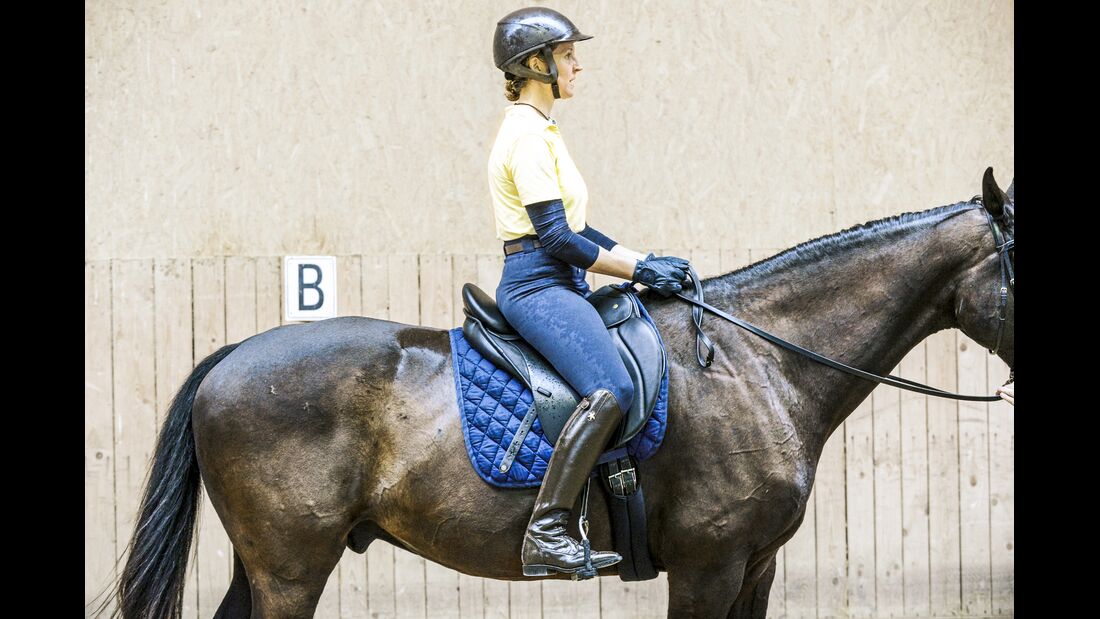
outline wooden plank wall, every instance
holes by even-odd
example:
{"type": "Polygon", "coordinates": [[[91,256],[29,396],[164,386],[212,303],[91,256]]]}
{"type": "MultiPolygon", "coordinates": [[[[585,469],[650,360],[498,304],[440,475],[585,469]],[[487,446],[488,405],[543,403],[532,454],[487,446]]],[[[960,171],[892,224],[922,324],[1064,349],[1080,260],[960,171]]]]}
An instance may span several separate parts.
{"type": "MultiPolygon", "coordinates": [[[[1014,409],[1005,403],[959,403],[881,387],[853,413],[825,448],[805,520],[798,533],[779,553],[769,617],[907,617],[1010,616],[1014,614],[1014,409]]],[[[116,574],[116,561],[130,538],[155,438],[170,400],[196,362],[221,346],[282,323],[280,257],[89,261],[85,263],[85,614],[90,617],[93,599],[116,574]]],[[[363,556],[347,551],[333,573],[318,608],[317,617],[664,617],[667,609],[667,575],[646,583],[624,583],[613,577],[585,582],[505,582],[469,577],[378,541],[363,556]]],[[[339,306],[341,315],[361,315],[444,328],[462,324],[461,285],[469,280],[492,294],[499,279],[503,259],[497,255],[387,254],[339,258],[339,306]]],[[[942,388],[969,393],[992,393],[1008,374],[1004,364],[956,330],[936,334],[910,352],[893,373],[942,388]]],[[[208,500],[204,498],[201,524],[188,570],[184,618],[211,616],[224,595],[232,570],[232,546],[208,500]]],[[[689,256],[702,278],[720,274],[775,253],[776,248],[683,251],[668,247],[663,253],[689,256]]],[[[589,275],[593,287],[617,281],[603,275],[589,275]]]]}

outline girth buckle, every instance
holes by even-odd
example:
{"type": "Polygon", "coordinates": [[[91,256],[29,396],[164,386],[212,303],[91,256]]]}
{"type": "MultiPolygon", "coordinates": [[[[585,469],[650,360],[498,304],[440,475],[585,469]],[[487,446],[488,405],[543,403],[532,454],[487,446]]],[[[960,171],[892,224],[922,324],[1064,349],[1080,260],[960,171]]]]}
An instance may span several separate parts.
{"type": "Polygon", "coordinates": [[[628,456],[609,463],[608,464],[608,470],[607,481],[611,491],[616,497],[623,498],[631,496],[637,491],[637,478],[635,469],[632,460],[628,456]]]}

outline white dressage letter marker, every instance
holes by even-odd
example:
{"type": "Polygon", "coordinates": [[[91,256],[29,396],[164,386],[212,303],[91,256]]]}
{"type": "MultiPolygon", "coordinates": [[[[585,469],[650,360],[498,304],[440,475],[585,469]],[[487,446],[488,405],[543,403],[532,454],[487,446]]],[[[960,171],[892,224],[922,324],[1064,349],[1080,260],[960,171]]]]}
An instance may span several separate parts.
{"type": "Polygon", "coordinates": [[[286,321],[312,321],[337,317],[336,258],[333,256],[285,256],[284,261],[284,297],[285,317],[286,321]]]}

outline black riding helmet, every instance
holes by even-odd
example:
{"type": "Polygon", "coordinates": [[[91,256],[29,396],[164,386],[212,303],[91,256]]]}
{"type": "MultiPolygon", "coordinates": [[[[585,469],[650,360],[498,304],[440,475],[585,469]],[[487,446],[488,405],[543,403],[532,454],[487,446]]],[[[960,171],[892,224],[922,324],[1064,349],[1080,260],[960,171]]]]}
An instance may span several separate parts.
{"type": "Polygon", "coordinates": [[[553,58],[553,47],[560,43],[592,39],[591,35],[582,34],[572,22],[559,12],[543,7],[528,7],[509,13],[497,23],[493,42],[494,60],[497,68],[505,72],[506,79],[524,77],[551,84],[554,99],[561,98],[557,82],[558,71],[553,58]],[[526,66],[522,63],[531,53],[538,51],[549,69],[549,73],[541,73],[526,66]]]}

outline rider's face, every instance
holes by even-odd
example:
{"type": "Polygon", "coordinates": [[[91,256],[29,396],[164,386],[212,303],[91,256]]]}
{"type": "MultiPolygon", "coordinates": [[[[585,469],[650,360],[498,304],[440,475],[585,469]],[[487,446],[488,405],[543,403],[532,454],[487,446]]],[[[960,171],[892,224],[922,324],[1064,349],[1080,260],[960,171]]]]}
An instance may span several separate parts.
{"type": "Polygon", "coordinates": [[[554,51],[554,59],[558,69],[558,80],[559,92],[563,100],[574,96],[576,87],[575,80],[577,76],[583,68],[577,58],[573,42],[568,42],[557,46],[554,51]]]}

